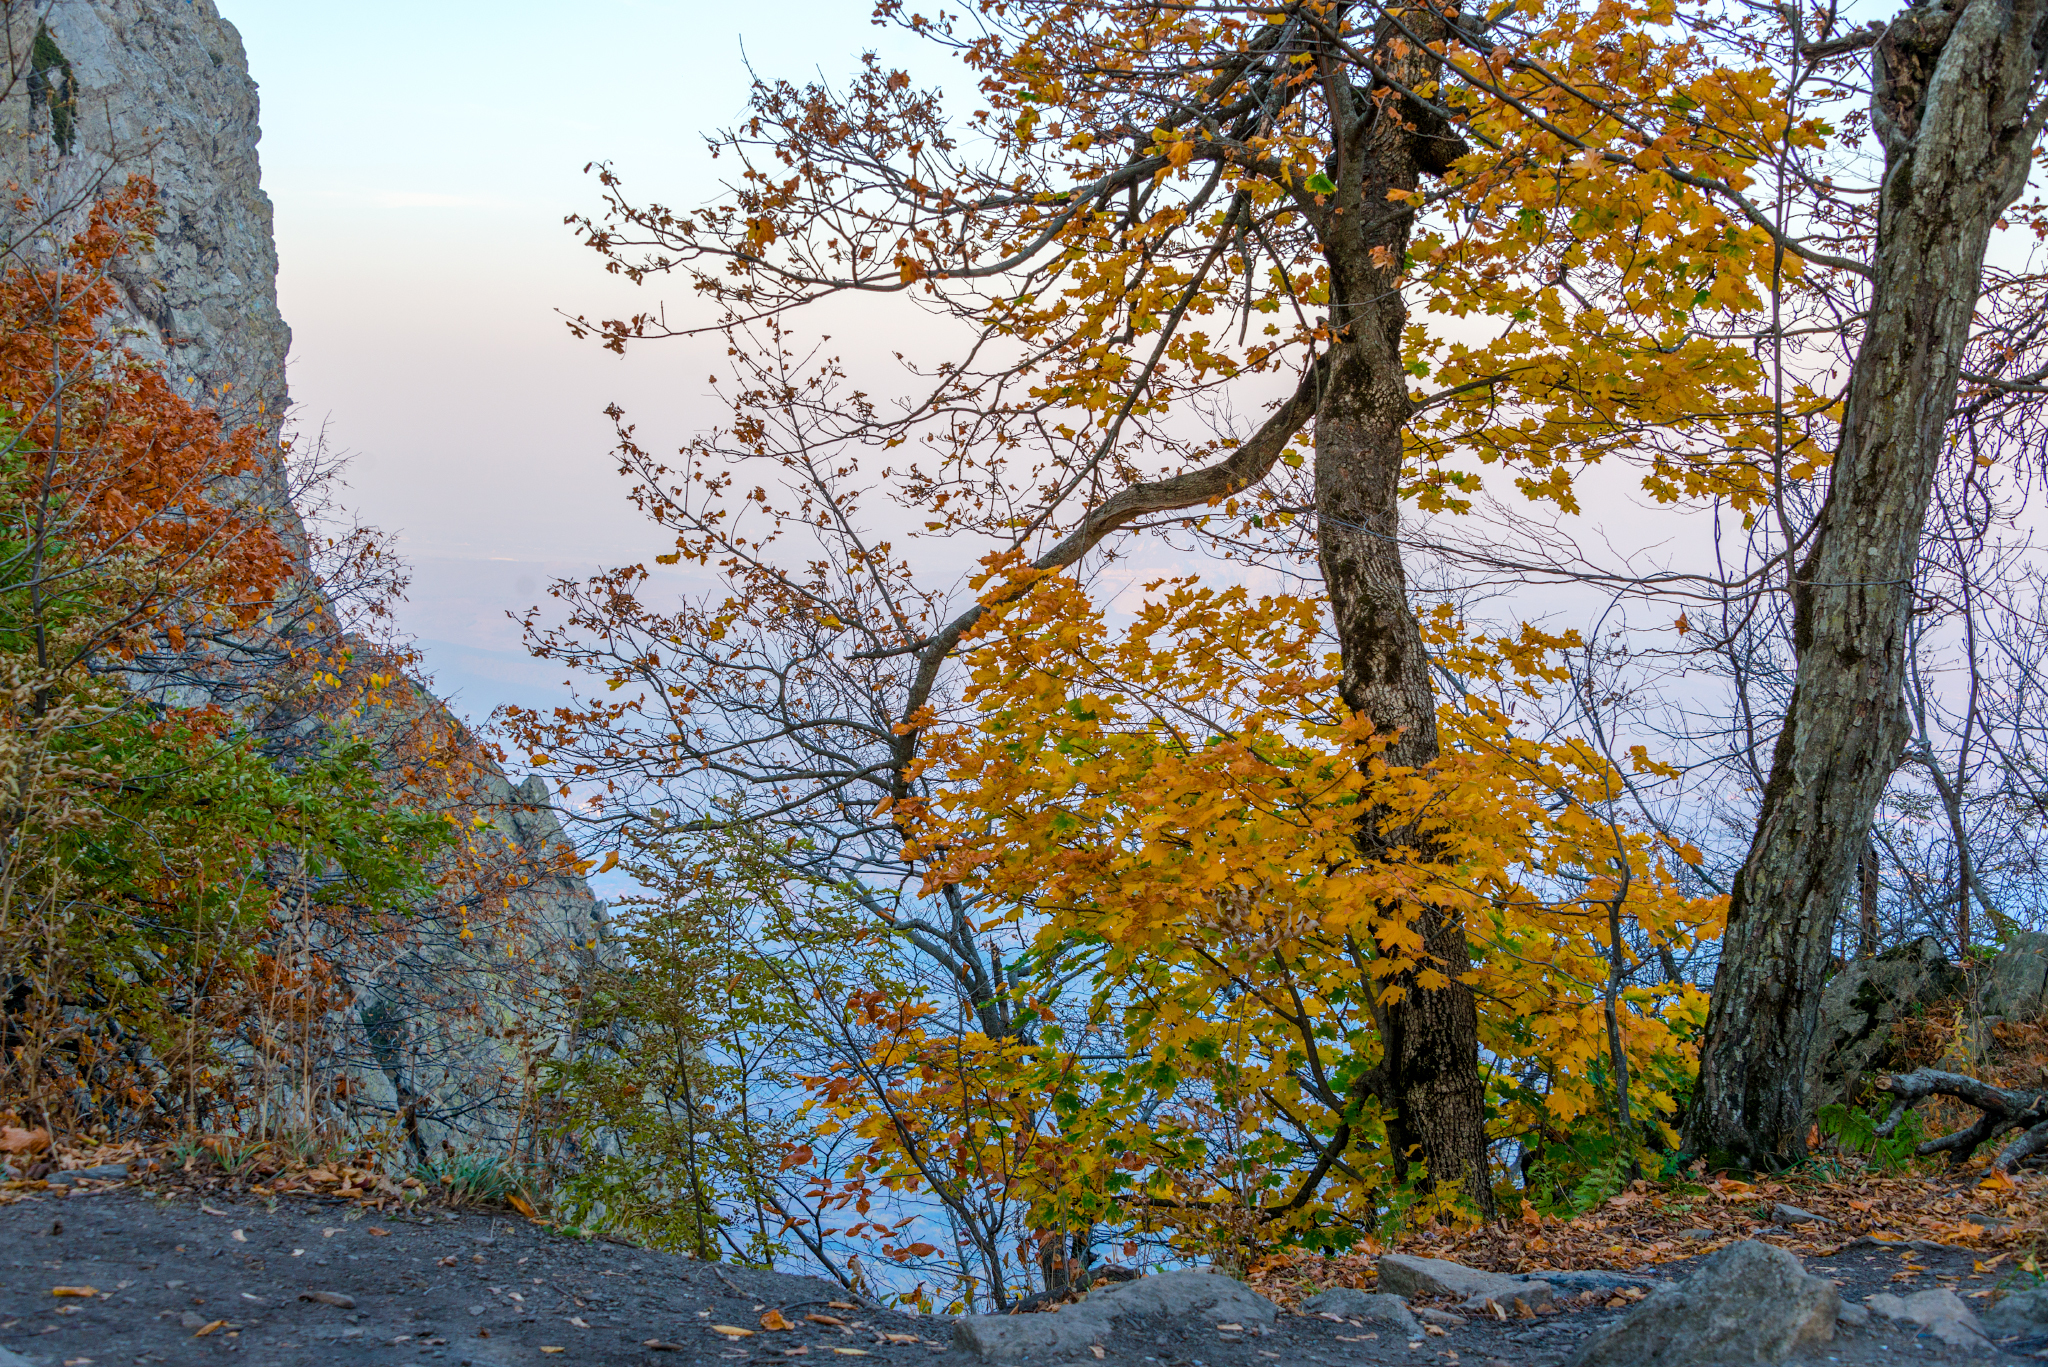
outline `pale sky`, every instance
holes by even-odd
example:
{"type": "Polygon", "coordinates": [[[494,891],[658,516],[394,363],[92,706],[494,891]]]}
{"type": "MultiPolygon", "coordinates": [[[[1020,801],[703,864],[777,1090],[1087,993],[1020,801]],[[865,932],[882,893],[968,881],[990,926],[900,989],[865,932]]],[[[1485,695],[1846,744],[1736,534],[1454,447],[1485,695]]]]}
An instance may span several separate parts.
{"type": "Polygon", "coordinates": [[[261,94],[263,181],[276,207],[282,312],[294,331],[289,376],[301,423],[354,456],[346,497],[367,521],[396,533],[416,573],[404,624],[421,639],[440,688],[476,719],[505,699],[532,700],[560,674],[525,659],[505,612],[534,602],[548,578],[650,557],[669,548],[632,512],[611,461],[606,405],[619,400],[670,448],[720,413],[706,398],[713,354],[672,345],[624,360],[569,337],[556,309],[606,316],[652,300],[609,278],[560,220],[599,203],[584,163],[610,158],[650,195],[689,205],[715,196],[714,168],[698,135],[743,111],[750,59],[764,76],[840,78],[868,46],[905,60],[912,48],[869,22],[866,0],[788,0],[771,8],[687,0],[622,0],[566,6],[519,0],[370,0],[347,6],[308,5],[302,0],[218,0],[243,37],[261,94]]]}

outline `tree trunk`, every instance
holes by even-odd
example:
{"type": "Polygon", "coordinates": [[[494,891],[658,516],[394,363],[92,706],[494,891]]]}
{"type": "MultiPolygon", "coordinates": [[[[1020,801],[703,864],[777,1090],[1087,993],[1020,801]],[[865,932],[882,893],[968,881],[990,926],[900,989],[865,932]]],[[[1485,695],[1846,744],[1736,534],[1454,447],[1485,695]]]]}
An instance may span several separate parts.
{"type": "MultiPolygon", "coordinates": [[[[1339,128],[1356,122],[1360,135],[1332,169],[1338,188],[1324,246],[1331,273],[1331,334],[1328,378],[1314,420],[1318,553],[1342,653],[1344,701],[1395,738],[1383,756],[1389,765],[1429,768],[1439,754],[1426,651],[1408,596],[1398,539],[1404,427],[1413,410],[1400,348],[1406,317],[1400,274],[1413,214],[1387,200],[1389,190],[1415,190],[1424,169],[1438,170],[1461,150],[1440,134],[1430,138],[1368,97],[1346,108],[1346,90],[1332,96],[1339,128]]],[[[1476,1000],[1462,978],[1471,968],[1461,921],[1430,908],[1402,908],[1400,914],[1418,916],[1425,951],[1450,984],[1426,991],[1407,973],[1391,981],[1404,995],[1382,1013],[1384,1057],[1378,1085],[1398,1175],[1419,1157],[1431,1182],[1456,1180],[1482,1214],[1493,1214],[1478,1053],[1476,1000]]],[[[1360,845],[1368,856],[1419,842],[1411,829],[1391,829],[1370,815],[1361,822],[1360,845]]]]}
{"type": "Polygon", "coordinates": [[[1908,730],[1903,703],[1907,617],[1926,506],[1957,390],[1989,233],[2024,185],[2041,115],[2028,107],[2041,83],[2044,0],[1933,0],[1898,15],[1876,44],[1872,122],[1886,150],[1867,326],[1850,376],[1832,482],[1807,556],[1793,579],[1796,687],[1779,737],[1752,848],[1734,884],[1686,1140],[1693,1150],[1746,1167],[1779,1166],[1804,1156],[1807,1107],[1803,1079],[1837,913],[1851,885],[1875,809],[1908,730]]]}

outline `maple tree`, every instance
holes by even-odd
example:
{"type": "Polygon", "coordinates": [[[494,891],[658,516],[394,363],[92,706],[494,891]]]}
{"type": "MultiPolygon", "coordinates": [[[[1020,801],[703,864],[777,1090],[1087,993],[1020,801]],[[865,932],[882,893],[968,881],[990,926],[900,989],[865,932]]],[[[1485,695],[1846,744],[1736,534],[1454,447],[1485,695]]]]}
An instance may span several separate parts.
{"type": "MultiPolygon", "coordinates": [[[[972,884],[1035,926],[1019,996],[1048,1020],[1040,1039],[1011,1047],[1018,1095],[1070,1097],[1045,1126],[1044,1200],[1124,1221],[1186,1222],[1203,1238],[1234,1227],[1269,1245],[1293,1224],[1341,1247],[1396,1206],[1394,1154],[1407,1139],[1375,1073],[1387,1067],[1387,1012],[1407,980],[1432,981],[1425,942],[1398,909],[1434,904],[1466,926],[1479,949],[1474,979],[1499,1131],[1526,1134],[1606,1115],[1619,1122],[1625,1154],[1641,1142],[1630,1113],[1672,1142],[1673,1081],[1688,1071],[1686,1021],[1704,1014],[1704,994],[1681,982],[1608,994],[1607,961],[1716,933],[1719,904],[1684,895],[1671,871],[1698,856],[1617,819],[1618,774],[1586,739],[1517,737],[1508,705],[1555,665],[1541,635],[1472,640],[1443,612],[1424,626],[1435,657],[1466,686],[1438,712],[1444,760],[1430,775],[1392,766],[1365,720],[1330,709],[1339,662],[1323,656],[1317,603],[1172,583],[1117,634],[1071,582],[1051,578],[992,612],[968,642],[976,722],[934,732],[924,761],[949,781],[908,819],[933,884],[972,884]],[[1359,808],[1388,810],[1429,835],[1433,853],[1366,854],[1352,839],[1359,808]],[[1195,1115],[1221,1108],[1236,1139],[1222,1146],[1195,1115]],[[1084,1009],[1060,1001],[1062,982],[1088,984],[1084,1009]],[[1624,920],[1647,939],[1621,941],[1624,920]]],[[[976,1054],[1003,1057],[1003,1041],[976,1040],[976,1054]]]]}
{"type": "MultiPolygon", "coordinates": [[[[878,9],[951,51],[978,75],[985,107],[956,129],[934,96],[869,58],[847,92],[763,83],[748,122],[715,141],[742,169],[726,200],[688,212],[631,202],[608,167],[608,216],[582,224],[589,243],[632,279],[685,272],[752,371],[733,432],[737,453],[797,471],[800,502],[781,511],[839,541],[848,578],[910,579],[889,547],[856,540],[848,482],[862,445],[893,454],[882,478],[942,535],[983,535],[1047,570],[1073,564],[1116,529],[1193,509],[1284,555],[1314,549],[1344,659],[1341,694],[1385,736],[1387,763],[1424,771],[1439,761],[1427,654],[1404,582],[1398,502],[1456,509],[1478,488],[1477,465],[1505,465],[1524,494],[1572,508],[1574,473],[1589,461],[1634,459],[1657,497],[1716,497],[1753,509],[1779,472],[1818,460],[1793,413],[1827,406],[1796,382],[1774,405],[1753,351],[1698,321],[1758,311],[1767,281],[1796,273],[1810,253],[1743,194],[1775,140],[1819,140],[1823,122],[1785,116],[1758,46],[1694,7],[1560,6],[1481,17],[1331,2],[1265,9],[1105,3],[992,5],[944,19],[878,9]],[[792,309],[840,295],[905,294],[968,330],[959,358],[921,372],[923,388],[897,411],[836,403],[831,366],[808,378],[784,331],[792,309]],[[1181,416],[1279,390],[1263,422],[1239,436],[1199,437],[1181,416]],[[1452,339],[1407,318],[1410,298],[1436,314],[1479,321],[1479,336],[1452,339]]],[[[645,504],[679,526],[677,557],[723,561],[741,594],[721,625],[802,611],[864,638],[857,655],[911,657],[886,762],[908,766],[941,671],[985,608],[838,599],[822,579],[780,574],[715,504],[730,477],[706,444],[677,472],[648,457],[626,436],[645,504]]],[[[1440,907],[1412,907],[1426,950],[1388,1005],[1389,1059],[1380,1084],[1426,1169],[1490,1209],[1477,1032],[1462,925],[1440,907]]],[[[583,325],[617,348],[689,330],[652,313],[583,325]]],[[[1430,843],[1362,810],[1355,838],[1377,853],[1430,843]]],[[[659,752],[626,746],[590,773],[641,765],[659,752]]],[[[561,754],[571,722],[533,748],[561,754]]],[[[599,662],[557,637],[543,651],[599,662]]]]}

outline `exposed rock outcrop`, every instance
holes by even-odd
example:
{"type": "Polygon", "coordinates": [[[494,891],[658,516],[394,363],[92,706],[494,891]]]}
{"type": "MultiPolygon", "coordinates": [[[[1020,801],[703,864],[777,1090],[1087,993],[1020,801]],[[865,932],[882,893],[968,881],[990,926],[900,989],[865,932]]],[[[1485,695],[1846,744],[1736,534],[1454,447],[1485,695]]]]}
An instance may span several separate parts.
{"type": "MultiPolygon", "coordinates": [[[[277,307],[271,203],[260,185],[258,99],[239,35],[210,0],[57,0],[1,6],[9,55],[0,82],[0,240],[12,261],[49,262],[95,200],[139,173],[156,184],[163,210],[154,250],[115,272],[125,306],[115,327],[136,353],[160,361],[188,399],[219,411],[230,427],[260,426],[276,456],[247,490],[298,551],[307,548],[278,438],[289,406],[285,364],[292,336],[277,307]]],[[[441,901],[402,930],[321,945],[340,977],[347,1008],[334,1019],[327,1050],[343,1081],[333,1092],[356,1125],[403,1131],[421,1154],[443,1146],[502,1146],[520,1126],[519,1099],[535,1058],[565,1046],[564,988],[588,968],[602,933],[602,909],[582,879],[547,792],[537,782],[515,788],[485,748],[426,690],[406,683],[365,714],[301,695],[280,706],[275,691],[248,687],[227,702],[288,741],[340,720],[426,766],[456,764],[463,776],[431,791],[405,776],[408,760],[389,765],[393,785],[484,817],[482,828],[466,820],[462,861],[441,901]]],[[[290,610],[303,631],[332,643],[337,669],[368,670],[387,663],[368,643],[348,638],[316,586],[302,582],[290,610]]],[[[192,671],[147,672],[134,676],[137,688],[168,701],[187,701],[192,671]]]]}
{"type": "Polygon", "coordinates": [[[1873,957],[1853,961],[1830,979],[1823,993],[1816,1032],[1810,1052],[1809,1103],[1814,1109],[1842,1102],[1855,1094],[1860,1078],[1887,1065],[1894,1024],[1907,1015],[1961,997],[1968,988],[1963,971],[1948,960],[1940,944],[1931,935],[1873,957]]]}

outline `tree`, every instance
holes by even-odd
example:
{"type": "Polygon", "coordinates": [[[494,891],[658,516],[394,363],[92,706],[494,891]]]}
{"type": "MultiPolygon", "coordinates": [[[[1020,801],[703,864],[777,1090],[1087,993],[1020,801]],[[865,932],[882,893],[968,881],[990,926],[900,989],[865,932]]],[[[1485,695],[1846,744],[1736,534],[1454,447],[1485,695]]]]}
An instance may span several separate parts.
{"type": "MultiPolygon", "coordinates": [[[[935,96],[868,58],[849,91],[761,84],[748,122],[713,141],[741,170],[723,201],[690,212],[633,203],[607,167],[608,215],[579,225],[610,268],[641,282],[677,271],[714,304],[742,375],[732,450],[790,472],[800,500],[779,510],[777,528],[814,527],[835,573],[784,572],[717,502],[731,476],[711,442],[673,472],[623,434],[643,503],[678,530],[676,558],[720,563],[735,591],[712,616],[721,632],[799,613],[859,639],[848,661],[911,661],[902,681],[861,684],[887,745],[826,781],[870,783],[899,800],[954,650],[992,604],[950,608],[886,545],[865,536],[850,487],[863,447],[890,453],[880,481],[921,513],[928,535],[976,536],[1044,571],[1074,566],[1119,529],[1172,523],[1296,568],[1312,553],[1342,650],[1341,695],[1372,726],[1379,763],[1425,775],[1440,761],[1430,666],[1402,566],[1400,502],[1453,510],[1479,486],[1475,463],[1506,464],[1525,493],[1571,508],[1574,471],[1606,456],[1635,461],[1658,498],[1716,495],[1754,509],[1773,476],[1755,457],[1774,429],[1755,356],[1698,322],[1760,309],[1760,285],[1811,255],[1743,194],[1775,140],[1818,140],[1822,124],[1786,117],[1748,39],[1696,40],[1711,20],[1662,5],[1549,6],[1486,20],[1445,10],[1306,0],[1277,8],[1108,3],[980,5],[960,18],[927,19],[885,2],[877,15],[930,38],[977,72],[986,106],[956,125],[935,96]],[[786,331],[791,311],[829,298],[903,295],[961,326],[961,344],[899,409],[828,401],[835,365],[810,378],[786,331]],[[1480,338],[1451,340],[1409,322],[1409,301],[1480,323],[1480,338]],[[1249,432],[1231,428],[1231,404],[1267,411],[1249,432]],[[1287,475],[1313,446],[1309,489],[1287,488],[1287,475]]],[[[1459,1183],[1477,1210],[1492,1209],[1469,949],[1456,915],[1420,904],[1389,915],[1426,946],[1415,972],[1390,983],[1380,1057],[1367,1079],[1396,1130],[1395,1161],[1459,1183]]],[[[677,729],[619,745],[627,703],[532,728],[536,752],[578,751],[579,777],[668,771],[737,754],[677,729]]],[[[598,639],[682,640],[638,606],[636,580],[614,579],[577,596],[598,639]]],[[[540,650],[680,698],[651,654],[546,635],[540,650]]],[[[1362,811],[1354,838],[1376,858],[1428,856],[1430,841],[1380,812],[1362,811]]],[[[577,326],[617,348],[696,330],[651,313],[577,326]]],[[[1795,464],[1810,454],[1796,422],[1778,447],[1795,464]]],[[[800,654],[809,672],[833,648],[815,632],[800,654]]],[[[975,991],[982,1010],[1000,1000],[1000,972],[975,991]]],[[[795,740],[815,725],[785,714],[777,733],[795,740]]],[[[812,779],[789,763],[781,802],[812,779]]]]}
{"type": "Polygon", "coordinates": [[[950,1037],[926,1020],[915,1050],[928,1060],[963,1051],[982,1059],[985,1116],[1024,1152],[1041,1217],[1175,1230],[1184,1252],[1243,1260],[1287,1240],[1340,1249],[1434,1204],[1397,1180],[1399,1132],[1371,1089],[1392,982],[1428,976],[1427,949],[1400,909],[1432,905],[1463,922],[1479,951],[1473,980],[1497,1134],[1573,1133],[1625,1172],[1647,1143],[1674,1143],[1668,1123],[1704,996],[1684,982],[1628,982],[1662,947],[1684,948],[1716,928],[1718,900],[1686,897],[1674,874],[1699,857],[1617,815],[1625,783],[1597,743],[1581,736],[1519,736],[1509,715],[1558,678],[1568,639],[1476,637],[1446,611],[1430,614],[1423,639],[1459,687],[1437,710],[1444,760],[1430,777],[1355,756],[1386,744],[1333,695],[1340,663],[1325,651],[1314,601],[1205,588],[1185,579],[1155,585],[1121,632],[1067,577],[1046,575],[990,612],[965,644],[974,719],[932,729],[923,765],[947,778],[905,815],[935,885],[966,885],[1037,928],[1020,970],[1020,1011],[1042,1015],[1042,1037],[1022,1044],[950,1037]],[[1393,811],[1441,850],[1370,855],[1354,843],[1359,808],[1393,811]],[[1085,983],[1086,1001],[1068,1005],[1062,983],[1085,983]],[[1028,1097],[1054,1103],[1027,1126],[1028,1097]]]}
{"type": "Polygon", "coordinates": [[[1871,120],[1884,151],[1866,317],[1847,389],[1828,494],[1791,583],[1797,672],[1749,855],[1734,883],[1688,1143],[1749,1166],[1782,1164],[1803,1155],[1807,1128],[1806,1061],[1838,914],[1909,729],[1904,700],[1912,596],[1929,496],[1946,445],[1976,314],[1990,233],[2025,187],[2048,108],[2043,99],[2048,10],[2038,3],[1915,5],[1875,35],[1871,120]]]}

